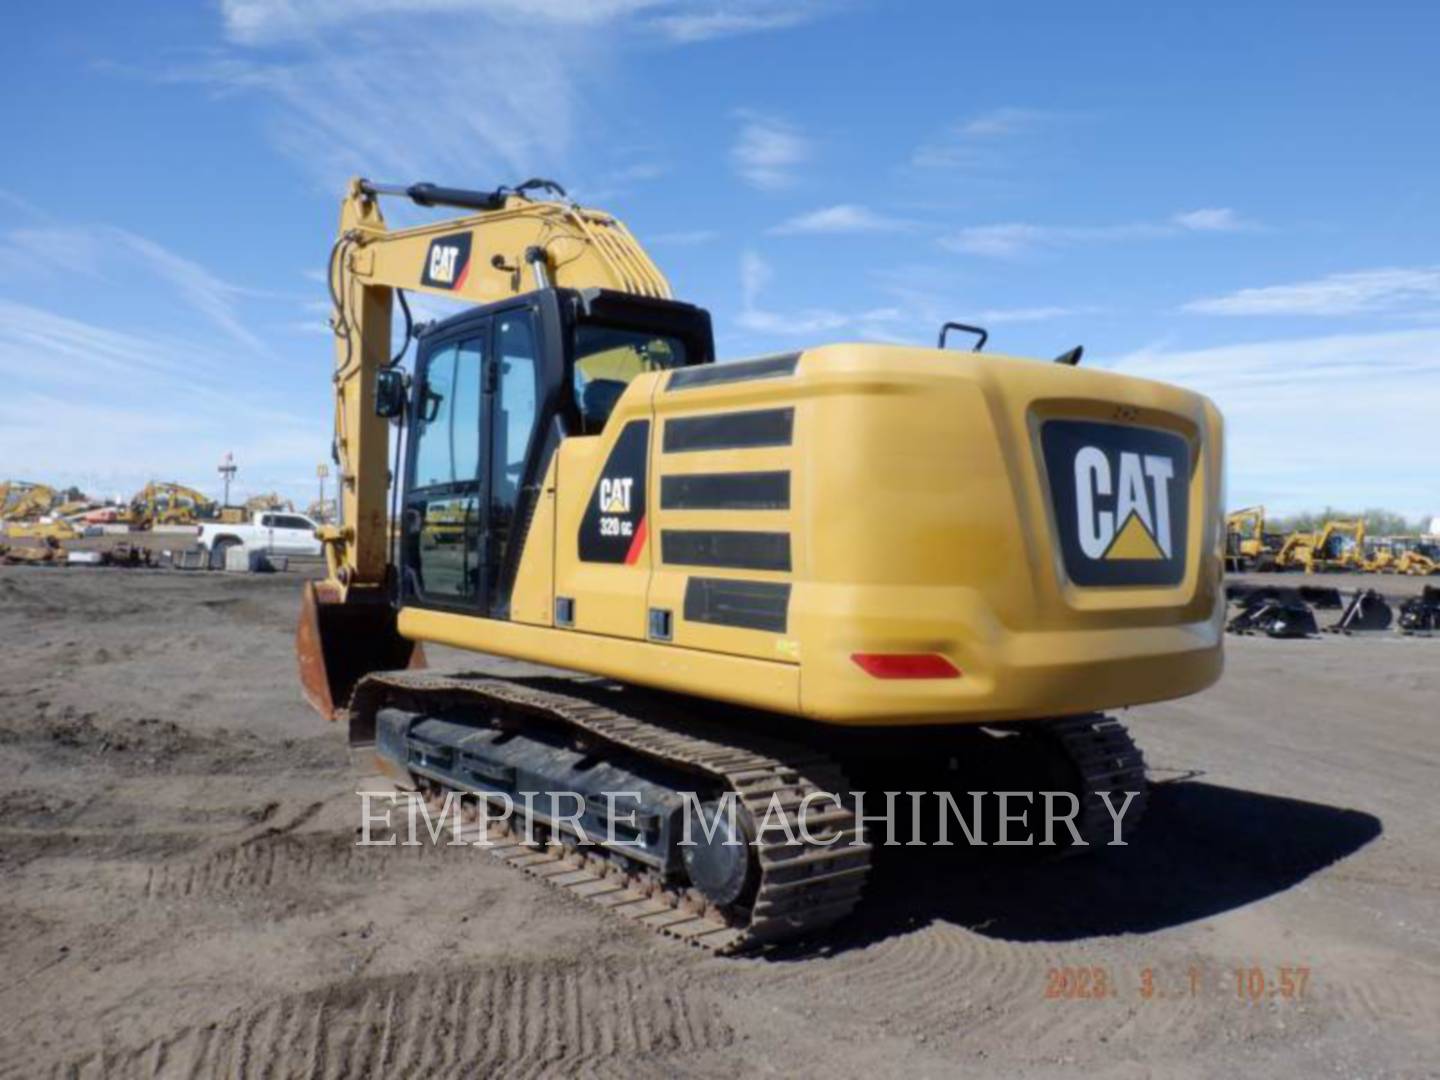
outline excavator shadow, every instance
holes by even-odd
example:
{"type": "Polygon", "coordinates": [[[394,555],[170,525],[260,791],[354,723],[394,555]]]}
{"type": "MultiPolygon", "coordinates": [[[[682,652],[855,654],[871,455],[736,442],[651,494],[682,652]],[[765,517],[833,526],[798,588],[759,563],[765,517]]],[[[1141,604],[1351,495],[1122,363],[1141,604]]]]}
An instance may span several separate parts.
{"type": "Polygon", "coordinates": [[[1176,781],[1154,785],[1145,824],[1125,848],[1108,848],[1079,857],[1055,860],[1039,858],[1033,849],[880,848],[865,900],[844,926],[809,948],[832,952],[862,947],[936,921],[950,922],[985,936],[1011,941],[1076,941],[1092,937],[1154,931],[1215,915],[1279,894],[1373,841],[1383,832],[1381,820],[1364,812],[1191,781],[1176,781]]]}

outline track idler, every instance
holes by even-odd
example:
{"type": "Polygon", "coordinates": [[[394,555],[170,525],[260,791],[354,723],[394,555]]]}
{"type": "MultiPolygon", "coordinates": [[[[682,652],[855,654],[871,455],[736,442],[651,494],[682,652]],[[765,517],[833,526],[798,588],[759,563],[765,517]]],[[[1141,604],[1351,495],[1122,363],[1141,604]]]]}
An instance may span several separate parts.
{"type": "Polygon", "coordinates": [[[352,589],[348,597],[335,582],[305,583],[296,635],[296,649],[302,686],[307,700],[325,719],[336,720],[349,703],[356,684],[372,672],[426,667],[422,647],[398,635],[396,611],[384,590],[361,591],[352,589]]]}

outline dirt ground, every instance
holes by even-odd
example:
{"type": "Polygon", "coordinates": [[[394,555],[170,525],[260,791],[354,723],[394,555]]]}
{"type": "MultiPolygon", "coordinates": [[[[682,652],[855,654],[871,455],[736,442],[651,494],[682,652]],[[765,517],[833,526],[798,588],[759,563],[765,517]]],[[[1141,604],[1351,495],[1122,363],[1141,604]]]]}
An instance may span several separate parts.
{"type": "MultiPolygon", "coordinates": [[[[829,937],[764,958],[722,959],[612,920],[468,848],[355,848],[359,810],[342,738],[301,703],[291,653],[299,577],[14,567],[0,569],[0,1076],[420,1075],[807,1076],[1440,1076],[1440,641],[1383,636],[1291,641],[1231,637],[1225,680],[1201,696],[1126,713],[1156,783],[1146,827],[1129,846],[1059,863],[958,859],[941,848],[886,851],[862,909],[829,937]],[[1111,996],[1047,998],[1060,969],[1102,969],[1111,996]],[[1258,969],[1258,1002],[1236,990],[1258,969]]],[[[1414,592],[1418,582],[1381,578],[1381,591],[1414,592]]]]}

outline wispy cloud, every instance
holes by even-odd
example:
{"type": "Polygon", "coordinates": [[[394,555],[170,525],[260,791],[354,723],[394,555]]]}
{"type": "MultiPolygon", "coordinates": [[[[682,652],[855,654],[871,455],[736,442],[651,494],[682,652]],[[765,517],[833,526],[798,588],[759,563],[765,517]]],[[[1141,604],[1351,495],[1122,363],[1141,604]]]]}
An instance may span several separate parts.
{"type": "Polygon", "coordinates": [[[1243,289],[1226,295],[1196,300],[1184,305],[1183,310],[1194,313],[1233,316],[1317,316],[1328,317],[1368,314],[1419,314],[1440,315],[1440,267],[1380,269],[1337,274],[1298,283],[1243,289]]]}
{"type": "Polygon", "coordinates": [[[969,137],[986,138],[1009,136],[1033,130],[1056,117],[1055,113],[1036,109],[1016,107],[1001,107],[974,116],[957,127],[958,133],[969,137]]]}
{"type": "Polygon", "coordinates": [[[973,170],[993,168],[1003,164],[1006,154],[1014,151],[1013,142],[1019,137],[1037,133],[1063,119],[1067,114],[1028,108],[1009,106],[978,113],[954,125],[917,147],[911,156],[911,164],[917,168],[938,170],[949,169],[973,170]]]}
{"type": "Polygon", "coordinates": [[[821,307],[780,312],[770,309],[765,298],[773,293],[776,280],[775,270],[765,258],[753,250],[747,250],[741,255],[740,276],[742,307],[735,320],[739,327],[749,332],[770,337],[800,337],[843,330],[864,338],[886,337],[885,327],[893,327],[904,315],[898,308],[886,307],[847,312],[821,307]]]}
{"type": "MultiPolygon", "coordinates": [[[[221,14],[229,48],[155,71],[134,69],[144,77],[201,85],[218,94],[249,94],[266,104],[264,122],[271,142],[328,191],[353,174],[400,180],[465,178],[473,183],[505,182],[536,174],[566,174],[577,189],[603,193],[621,182],[648,178],[632,171],[620,178],[604,171],[587,185],[582,150],[604,158],[605,129],[593,109],[579,122],[584,104],[613,79],[615,54],[647,39],[677,44],[723,35],[777,29],[821,17],[830,9],[814,0],[221,0],[221,14]],[[395,91],[397,73],[431,73],[420,96],[395,91]],[[501,39],[524,41],[524,48],[496,48],[501,39]]],[[[806,144],[789,126],[757,116],[749,120],[737,152],[737,167],[758,186],[782,186],[805,157],[806,144]]]]}
{"type": "Polygon", "coordinates": [[[257,488],[278,487],[303,495],[313,463],[323,457],[327,443],[324,380],[317,380],[313,415],[302,416],[277,406],[236,379],[233,357],[204,343],[164,335],[127,332],[29,304],[0,299],[0,368],[9,389],[0,399],[0,458],[12,472],[79,486],[101,496],[128,493],[153,478],[178,478],[207,490],[215,487],[214,465],[225,451],[234,451],[242,464],[242,479],[257,488]]]}
{"type": "Polygon", "coordinates": [[[1076,245],[1162,238],[1202,232],[1236,232],[1256,227],[1243,221],[1231,209],[1208,209],[1177,214],[1167,221],[1143,221],[1098,225],[1045,225],[1033,223],[1012,222],[963,227],[940,239],[941,246],[956,253],[999,258],[1013,258],[1045,250],[1053,250],[1076,245]]]}
{"type": "Polygon", "coordinates": [[[1031,323],[1098,314],[1104,309],[1093,306],[1070,306],[1053,305],[1028,307],[983,309],[976,313],[975,318],[984,325],[1031,323]]]}
{"type": "Polygon", "coordinates": [[[1250,230],[1256,227],[1254,223],[1249,222],[1242,218],[1232,208],[1202,208],[1191,211],[1179,213],[1173,216],[1172,222],[1183,229],[1200,232],[1237,232],[1250,230]]]}
{"type": "Polygon", "coordinates": [[[0,187],[0,206],[6,206],[32,219],[39,220],[46,220],[49,216],[44,210],[19,195],[4,189],[0,187]]]}
{"type": "Polygon", "coordinates": [[[826,5],[818,0],[222,0],[221,8],[227,37],[247,46],[311,36],[344,24],[391,16],[411,18],[420,16],[465,15],[521,24],[533,29],[537,23],[565,27],[633,24],[637,29],[652,31],[679,43],[788,28],[813,20],[826,13],[826,5]]]}
{"type": "Polygon", "coordinates": [[[113,226],[53,225],[13,230],[0,239],[0,277],[13,276],[19,271],[27,276],[49,272],[71,279],[80,275],[132,283],[137,273],[154,275],[182,303],[225,333],[230,339],[257,353],[267,348],[249,328],[236,310],[239,301],[248,291],[221,278],[203,266],[139,234],[113,226]]]}
{"type": "Polygon", "coordinates": [[[1025,223],[1002,223],[989,225],[965,227],[940,240],[941,246],[956,253],[1006,258],[1018,256],[1041,246],[1046,246],[1060,241],[1060,232],[1054,228],[1025,223]]]}
{"type": "Polygon", "coordinates": [[[904,231],[912,227],[914,223],[902,219],[881,214],[864,206],[852,204],[840,204],[819,209],[793,217],[768,231],[778,235],[868,234],[904,231]]]}
{"type": "Polygon", "coordinates": [[[758,4],[731,5],[727,8],[684,11],[659,16],[653,19],[653,25],[674,41],[682,43],[698,42],[741,34],[788,29],[811,21],[819,15],[821,7],[813,3],[764,3],[758,4]]]}
{"type": "Polygon", "coordinates": [[[1440,329],[1418,329],[1398,332],[1287,339],[1179,351],[1162,346],[1136,351],[1105,365],[1128,373],[1175,383],[1209,395],[1225,414],[1232,504],[1262,502],[1275,511],[1286,512],[1328,505],[1385,506],[1413,516],[1440,511],[1433,459],[1410,451],[1433,445],[1435,418],[1440,415],[1440,329]],[[1317,424],[1344,437],[1316,437],[1317,424]]]}
{"type": "Polygon", "coordinates": [[[221,10],[228,38],[245,45],[264,44],[310,36],[325,29],[381,16],[480,15],[498,19],[530,19],[562,24],[581,25],[600,23],[657,7],[657,0],[222,0],[221,10]]]}
{"type": "Polygon", "coordinates": [[[218,93],[251,93],[268,106],[264,121],[270,142],[327,190],[335,190],[350,174],[402,180],[455,177],[494,177],[496,182],[553,170],[571,147],[575,96],[574,67],[590,58],[581,35],[555,33],[540,46],[523,52],[487,49],[483,27],[467,26],[445,35],[376,34],[343,26],[322,37],[297,40],[282,52],[252,51],[169,67],[150,77],[208,87],[218,93]],[[417,108],[411,95],[394,93],[395,72],[444,71],[438,92],[426,94],[423,108],[417,108]],[[474,61],[483,51],[485,64],[474,61]]]}
{"type": "Polygon", "coordinates": [[[740,110],[735,114],[742,123],[731,151],[731,161],[738,175],[748,184],[762,190],[775,190],[790,186],[795,182],[798,169],[812,158],[813,150],[812,143],[791,124],[780,118],[747,110],[740,110]]]}

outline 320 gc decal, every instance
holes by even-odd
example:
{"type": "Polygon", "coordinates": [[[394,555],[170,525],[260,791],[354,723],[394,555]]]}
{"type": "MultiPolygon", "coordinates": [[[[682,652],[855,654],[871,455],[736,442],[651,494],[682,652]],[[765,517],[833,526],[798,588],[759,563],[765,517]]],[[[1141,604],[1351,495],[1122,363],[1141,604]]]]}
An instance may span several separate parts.
{"type": "Polygon", "coordinates": [[[628,422],[614,445],[591,495],[590,503],[582,520],[578,540],[578,554],[581,561],[635,564],[644,548],[647,534],[646,491],[650,425],[645,419],[628,422]]]}

